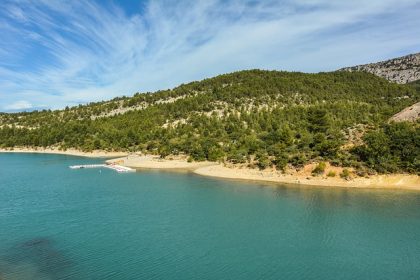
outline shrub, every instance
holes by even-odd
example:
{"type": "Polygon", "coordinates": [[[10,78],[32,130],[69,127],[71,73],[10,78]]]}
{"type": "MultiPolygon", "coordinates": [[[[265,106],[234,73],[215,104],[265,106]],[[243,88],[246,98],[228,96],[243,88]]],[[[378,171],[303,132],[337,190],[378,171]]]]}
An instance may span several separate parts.
{"type": "Polygon", "coordinates": [[[302,154],[298,154],[294,156],[290,159],[290,162],[294,167],[299,168],[303,167],[305,163],[307,160],[306,156],[302,154]]]}
{"type": "Polygon", "coordinates": [[[327,175],[329,177],[335,177],[336,175],[337,174],[333,171],[329,171],[327,175]]]}
{"type": "Polygon", "coordinates": [[[236,164],[241,164],[246,162],[247,160],[247,153],[246,155],[245,151],[239,151],[233,150],[235,151],[232,151],[228,154],[227,159],[228,160],[233,163],[236,164]]]}
{"type": "Polygon", "coordinates": [[[366,168],[360,167],[359,166],[356,170],[356,175],[362,177],[366,177],[368,176],[368,172],[366,168]]]}
{"type": "Polygon", "coordinates": [[[348,180],[350,177],[350,171],[347,169],[343,169],[342,173],[340,175],[341,178],[348,180]]]}
{"type": "Polygon", "coordinates": [[[276,169],[281,171],[285,171],[288,162],[288,158],[287,154],[283,153],[276,155],[274,160],[272,160],[272,162],[276,167],[276,169]]]}
{"type": "Polygon", "coordinates": [[[337,158],[338,159],[334,159],[330,161],[330,164],[333,166],[337,166],[335,167],[340,166],[341,162],[341,160],[337,158]]]}
{"type": "Polygon", "coordinates": [[[208,152],[208,160],[211,161],[219,161],[223,159],[224,155],[224,153],[222,149],[218,147],[211,147],[208,152]]]}
{"type": "Polygon", "coordinates": [[[313,169],[312,173],[315,177],[316,176],[323,174],[325,170],[326,166],[325,162],[321,162],[313,169]]]}
{"type": "Polygon", "coordinates": [[[257,161],[257,165],[261,171],[269,167],[272,163],[268,158],[266,154],[258,154],[256,158],[257,158],[258,162],[257,161]]]}
{"type": "Polygon", "coordinates": [[[363,139],[365,144],[357,147],[352,150],[353,154],[357,155],[361,161],[365,162],[369,168],[373,169],[380,173],[391,173],[400,171],[404,171],[414,173],[420,171],[420,166],[416,164],[416,160],[420,151],[420,145],[418,140],[420,136],[420,127],[416,124],[406,122],[394,123],[384,125],[380,128],[366,134],[363,139]]]}

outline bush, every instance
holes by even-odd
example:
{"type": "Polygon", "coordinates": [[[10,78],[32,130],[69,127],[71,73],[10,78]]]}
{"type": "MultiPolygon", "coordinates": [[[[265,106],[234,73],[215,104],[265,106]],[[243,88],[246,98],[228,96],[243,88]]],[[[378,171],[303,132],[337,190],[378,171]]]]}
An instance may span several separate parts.
{"type": "Polygon", "coordinates": [[[271,166],[272,164],[272,163],[268,158],[266,154],[257,154],[257,155],[256,159],[258,160],[257,165],[261,171],[271,166]]]}
{"type": "Polygon", "coordinates": [[[342,172],[341,174],[340,172],[340,177],[347,180],[350,179],[350,171],[348,169],[344,169],[342,172]]]}
{"type": "Polygon", "coordinates": [[[360,177],[366,177],[368,176],[368,172],[366,168],[362,167],[358,167],[356,170],[356,175],[360,177]]]}
{"type": "Polygon", "coordinates": [[[239,164],[244,163],[247,161],[247,153],[246,155],[245,151],[238,151],[234,150],[229,153],[227,157],[227,160],[235,164],[239,164]]]}
{"type": "Polygon", "coordinates": [[[373,169],[380,173],[390,173],[403,171],[413,173],[420,173],[420,165],[416,164],[416,162],[420,153],[420,127],[416,124],[402,122],[400,123],[395,123],[387,124],[376,130],[368,133],[363,137],[364,145],[356,147],[352,150],[353,154],[357,155],[361,161],[365,162],[368,167],[373,169]]]}
{"type": "Polygon", "coordinates": [[[258,160],[257,166],[258,166],[260,170],[263,170],[271,166],[271,162],[267,159],[269,158],[262,158],[258,160]]]}
{"type": "Polygon", "coordinates": [[[330,163],[331,165],[337,167],[341,165],[341,160],[338,158],[331,160],[330,163]]]}
{"type": "Polygon", "coordinates": [[[329,171],[327,175],[327,177],[335,177],[336,175],[337,174],[333,171],[329,171]]]}
{"type": "Polygon", "coordinates": [[[313,169],[312,174],[315,176],[322,175],[324,173],[326,166],[325,162],[321,162],[313,169]]]}
{"type": "Polygon", "coordinates": [[[271,161],[276,167],[276,169],[281,171],[285,171],[288,162],[288,158],[287,154],[283,153],[275,155],[275,159],[271,161]]]}
{"type": "Polygon", "coordinates": [[[307,161],[307,159],[305,155],[301,154],[298,154],[294,156],[290,159],[290,163],[295,167],[298,168],[302,168],[307,161]]]}
{"type": "Polygon", "coordinates": [[[211,161],[219,161],[223,159],[224,155],[224,153],[222,149],[218,147],[211,147],[208,152],[208,160],[211,161]]]}

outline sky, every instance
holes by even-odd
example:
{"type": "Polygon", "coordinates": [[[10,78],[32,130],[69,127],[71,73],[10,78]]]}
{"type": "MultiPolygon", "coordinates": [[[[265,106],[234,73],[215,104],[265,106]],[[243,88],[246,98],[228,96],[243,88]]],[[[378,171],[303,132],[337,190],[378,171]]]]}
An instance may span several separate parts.
{"type": "Polygon", "coordinates": [[[331,71],[342,67],[379,61],[420,51],[420,0],[265,0],[209,0],[171,1],[161,0],[99,1],[0,0],[0,112],[29,111],[37,109],[55,109],[109,99],[119,96],[171,88],[184,83],[244,69],[262,69],[310,72],[331,71]]]}

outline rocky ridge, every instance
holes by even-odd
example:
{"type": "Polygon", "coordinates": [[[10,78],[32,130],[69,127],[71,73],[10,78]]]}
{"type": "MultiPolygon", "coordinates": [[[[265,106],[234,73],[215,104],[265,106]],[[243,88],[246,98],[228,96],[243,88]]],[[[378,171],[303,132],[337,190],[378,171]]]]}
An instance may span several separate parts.
{"type": "Polygon", "coordinates": [[[343,71],[347,71],[351,72],[358,71],[363,71],[371,73],[384,78],[390,81],[400,84],[404,84],[412,82],[420,79],[420,53],[416,53],[401,57],[379,62],[355,66],[351,67],[346,67],[339,70],[343,71]]]}

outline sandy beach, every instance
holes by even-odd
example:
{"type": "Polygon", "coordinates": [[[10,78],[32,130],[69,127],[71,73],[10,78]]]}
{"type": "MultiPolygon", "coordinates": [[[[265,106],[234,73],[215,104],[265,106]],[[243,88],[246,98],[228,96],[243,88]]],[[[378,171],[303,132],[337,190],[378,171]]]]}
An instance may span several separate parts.
{"type": "Polygon", "coordinates": [[[280,172],[267,170],[261,171],[256,169],[242,168],[231,168],[220,165],[216,165],[199,168],[194,171],[196,174],[220,178],[244,180],[257,181],[262,181],[278,183],[294,184],[312,186],[340,187],[355,188],[370,188],[393,189],[397,189],[420,190],[420,177],[415,175],[402,174],[384,175],[375,175],[368,178],[358,177],[347,180],[341,178],[337,175],[336,177],[317,176],[317,177],[300,174],[283,174],[280,172]]]}
{"type": "Polygon", "coordinates": [[[212,162],[187,162],[186,160],[178,159],[171,160],[161,159],[157,156],[149,156],[130,155],[128,156],[109,160],[106,162],[120,164],[128,167],[140,169],[157,169],[174,170],[179,169],[191,171],[198,175],[229,179],[253,181],[260,181],[310,186],[344,187],[349,188],[370,188],[395,189],[420,190],[420,176],[405,174],[379,175],[374,175],[367,178],[363,177],[354,177],[348,180],[343,179],[338,175],[342,168],[336,167],[328,166],[325,174],[329,171],[333,171],[337,174],[335,177],[319,176],[314,176],[310,175],[315,165],[308,165],[300,171],[295,170],[286,172],[286,174],[273,170],[261,170],[242,167],[242,168],[230,166],[228,167],[218,163],[212,162]]]}
{"type": "Polygon", "coordinates": [[[166,159],[162,159],[158,156],[148,155],[128,155],[123,157],[107,160],[108,163],[113,163],[118,164],[129,167],[139,169],[144,169],[179,170],[183,170],[194,171],[200,168],[217,165],[217,163],[213,162],[189,162],[185,159],[178,158],[170,160],[166,159]]]}
{"type": "Polygon", "coordinates": [[[89,152],[84,152],[79,150],[73,149],[61,150],[53,148],[34,148],[20,147],[18,148],[0,149],[0,153],[38,153],[53,154],[57,154],[77,156],[97,158],[112,158],[125,156],[128,154],[124,152],[109,152],[100,150],[89,152]]]}
{"type": "Polygon", "coordinates": [[[310,186],[341,187],[352,188],[369,188],[392,189],[420,190],[420,176],[406,174],[374,175],[367,177],[361,177],[353,176],[348,180],[342,179],[338,174],[343,170],[341,168],[328,165],[324,175],[318,176],[312,176],[311,172],[316,165],[312,164],[305,166],[301,171],[293,170],[289,170],[285,173],[274,170],[261,170],[235,166],[231,165],[226,167],[224,164],[213,162],[188,162],[186,158],[162,159],[158,156],[150,155],[129,154],[124,152],[93,151],[88,153],[73,149],[69,149],[65,151],[52,148],[15,148],[13,149],[0,149],[0,153],[41,153],[71,155],[76,156],[109,158],[106,163],[113,163],[137,169],[150,169],[180,171],[189,171],[199,175],[219,178],[252,181],[258,181],[287,184],[310,186]],[[330,171],[335,171],[336,177],[327,177],[325,174],[330,171]]]}

